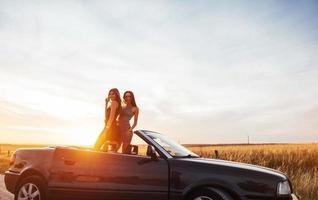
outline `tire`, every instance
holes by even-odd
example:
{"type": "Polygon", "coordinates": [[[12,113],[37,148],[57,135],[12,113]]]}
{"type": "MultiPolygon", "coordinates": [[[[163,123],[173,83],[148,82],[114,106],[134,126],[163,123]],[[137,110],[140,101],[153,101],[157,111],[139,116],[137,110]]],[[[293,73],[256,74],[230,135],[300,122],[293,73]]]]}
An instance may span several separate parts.
{"type": "Polygon", "coordinates": [[[199,190],[192,193],[192,195],[191,193],[187,199],[188,200],[233,200],[233,198],[228,194],[222,190],[214,188],[203,188],[199,190]]]}
{"type": "Polygon", "coordinates": [[[14,200],[47,200],[45,187],[45,183],[42,178],[41,178],[38,176],[31,176],[27,177],[20,182],[15,193],[15,195],[14,200]]]}

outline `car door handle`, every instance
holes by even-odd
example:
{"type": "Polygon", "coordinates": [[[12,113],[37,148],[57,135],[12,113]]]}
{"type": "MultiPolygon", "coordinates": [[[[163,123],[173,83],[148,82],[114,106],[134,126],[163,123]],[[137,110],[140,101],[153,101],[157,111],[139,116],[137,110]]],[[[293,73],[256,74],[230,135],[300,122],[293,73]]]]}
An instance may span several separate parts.
{"type": "Polygon", "coordinates": [[[64,157],[60,158],[63,160],[66,165],[73,165],[77,162],[75,160],[67,159],[64,157]]]}

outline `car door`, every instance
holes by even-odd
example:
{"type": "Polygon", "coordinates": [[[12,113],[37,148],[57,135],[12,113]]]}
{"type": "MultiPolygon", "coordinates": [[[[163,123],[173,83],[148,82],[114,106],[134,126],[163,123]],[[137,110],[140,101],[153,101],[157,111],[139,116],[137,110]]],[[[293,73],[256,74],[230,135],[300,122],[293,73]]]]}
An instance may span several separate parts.
{"type": "Polygon", "coordinates": [[[54,196],[69,198],[78,196],[82,197],[86,195],[88,197],[94,195],[94,183],[98,180],[93,175],[91,167],[91,163],[92,155],[95,152],[73,148],[56,148],[55,151],[52,162],[52,165],[50,169],[50,177],[48,183],[49,195],[54,196]]]}
{"type": "MultiPolygon", "coordinates": [[[[164,200],[168,199],[169,177],[168,161],[159,156],[156,160],[146,155],[146,151],[148,144],[143,141],[143,143],[138,145],[139,149],[139,153],[135,155],[110,152],[96,152],[92,158],[91,163],[94,175],[100,180],[95,185],[97,190],[103,191],[102,199],[116,200],[117,199],[136,199],[141,200],[145,199],[160,200],[164,200]]],[[[143,140],[134,134],[133,142],[137,137],[139,141],[143,140]]]]}

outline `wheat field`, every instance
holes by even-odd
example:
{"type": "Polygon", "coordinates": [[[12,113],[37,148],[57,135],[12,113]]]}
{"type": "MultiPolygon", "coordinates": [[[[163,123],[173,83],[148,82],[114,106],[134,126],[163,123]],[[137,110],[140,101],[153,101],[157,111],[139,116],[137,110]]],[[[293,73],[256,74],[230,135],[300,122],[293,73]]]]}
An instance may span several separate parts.
{"type": "Polygon", "coordinates": [[[281,171],[287,174],[293,183],[294,191],[296,194],[300,195],[302,200],[318,200],[318,144],[259,144],[257,145],[219,145],[221,146],[213,145],[207,146],[197,145],[195,146],[191,145],[187,147],[192,150],[192,151],[204,157],[211,158],[216,158],[216,150],[219,158],[220,159],[228,160],[253,164],[271,168],[281,171]]]}
{"type": "MultiPolygon", "coordinates": [[[[228,160],[253,164],[276,169],[287,174],[293,183],[294,191],[296,194],[300,195],[302,200],[318,200],[318,144],[253,144],[249,145],[186,145],[189,149],[203,157],[210,158],[216,158],[216,150],[218,153],[218,159],[228,160]]],[[[16,148],[25,147],[43,147],[44,145],[0,145],[0,173],[3,173],[9,166],[9,158],[10,156],[16,148]]]]}

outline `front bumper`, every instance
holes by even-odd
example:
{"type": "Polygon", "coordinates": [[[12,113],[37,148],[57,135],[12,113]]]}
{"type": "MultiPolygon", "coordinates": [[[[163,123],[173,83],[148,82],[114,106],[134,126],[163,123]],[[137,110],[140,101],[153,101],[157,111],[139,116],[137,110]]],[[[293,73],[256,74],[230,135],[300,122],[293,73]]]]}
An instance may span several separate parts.
{"type": "Polygon", "coordinates": [[[13,194],[15,193],[16,188],[19,178],[19,176],[20,174],[9,171],[6,171],[5,174],[4,179],[5,185],[7,190],[13,194]]]}

